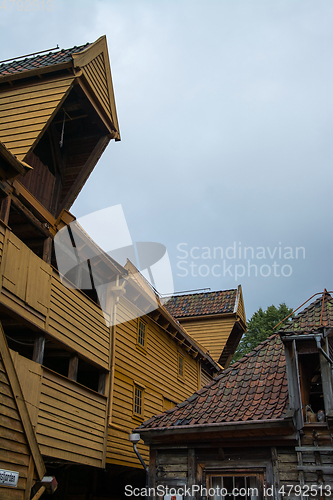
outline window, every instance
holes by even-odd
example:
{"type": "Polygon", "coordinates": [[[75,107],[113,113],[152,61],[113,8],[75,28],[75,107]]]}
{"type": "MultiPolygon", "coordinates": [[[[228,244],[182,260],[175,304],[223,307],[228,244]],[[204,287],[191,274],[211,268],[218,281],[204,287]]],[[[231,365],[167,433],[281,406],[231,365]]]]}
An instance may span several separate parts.
{"type": "Polygon", "coordinates": [[[140,319],[139,318],[138,325],[138,344],[143,347],[145,348],[146,346],[146,324],[140,319]]]}
{"type": "Polygon", "coordinates": [[[185,361],[183,356],[179,353],[178,354],[178,376],[183,379],[184,378],[185,370],[185,361]]]}
{"type": "Polygon", "coordinates": [[[143,416],[143,389],[135,385],[134,388],[134,405],[133,410],[135,415],[139,416],[143,416]]]}
{"type": "Polygon", "coordinates": [[[262,496],[264,475],[263,472],[245,471],[232,471],[228,472],[226,471],[219,475],[213,474],[209,476],[209,485],[212,490],[213,495],[210,496],[210,500],[260,500],[264,497],[262,496]]]}

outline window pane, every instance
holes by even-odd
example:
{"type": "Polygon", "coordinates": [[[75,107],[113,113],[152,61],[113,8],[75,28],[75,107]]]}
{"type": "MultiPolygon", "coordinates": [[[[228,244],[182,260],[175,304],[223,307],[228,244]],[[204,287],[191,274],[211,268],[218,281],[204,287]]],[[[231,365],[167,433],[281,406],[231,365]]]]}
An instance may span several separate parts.
{"type": "MultiPolygon", "coordinates": [[[[212,477],[212,487],[216,493],[220,492],[222,488],[222,478],[219,476],[216,476],[212,477]]],[[[212,496],[211,498],[214,500],[223,500],[222,496],[220,495],[214,494],[213,498],[212,496]]]]}
{"type": "Polygon", "coordinates": [[[144,347],[145,345],[145,335],[146,325],[141,321],[139,321],[138,341],[138,343],[144,347]]]}
{"type": "Polygon", "coordinates": [[[135,388],[135,393],[134,408],[134,412],[141,415],[142,411],[142,391],[136,387],[135,388]]]}

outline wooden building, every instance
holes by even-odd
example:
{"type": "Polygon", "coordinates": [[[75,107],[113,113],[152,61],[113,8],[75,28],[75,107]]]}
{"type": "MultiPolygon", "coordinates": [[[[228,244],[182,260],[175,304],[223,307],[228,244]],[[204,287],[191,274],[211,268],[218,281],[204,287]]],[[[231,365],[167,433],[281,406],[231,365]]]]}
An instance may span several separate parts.
{"type": "Polygon", "coordinates": [[[145,443],[150,445],[149,486],[151,490],[147,492],[151,498],[162,498],[165,493],[185,495],[191,498],[234,499],[333,498],[333,444],[332,440],[333,406],[332,390],[333,298],[326,292],[290,321],[274,335],[262,343],[249,354],[224,371],[202,389],[174,408],[152,418],[134,430],[140,434],[145,443]]]}
{"type": "MultiPolygon", "coordinates": [[[[75,217],[68,211],[109,141],[120,139],[106,40],[104,36],[94,43],[0,64],[0,319],[10,350],[10,358],[21,389],[29,417],[48,475],[56,476],[58,484],[54,499],[77,500],[119,498],[123,495],[123,486],[130,480],[144,485],[145,475],[128,439],[131,430],[153,415],[173,407],[211,380],[222,369],[205,347],[192,337],[160,302],[158,297],[130,263],[123,267],[102,251],[75,221],[75,217]],[[95,278],[112,283],[108,297],[108,312],[102,311],[96,289],[87,287],[80,266],[64,277],[59,274],[54,248],[54,238],[70,226],[70,233],[83,262],[90,260],[95,278]],[[108,322],[105,318],[106,313],[113,319],[108,322]],[[90,258],[92,253],[96,257],[93,263],[90,258]]],[[[40,478],[42,468],[37,466],[34,477],[32,464],[29,470],[29,484],[40,478]]],[[[148,461],[148,446],[138,447],[148,461]]],[[[4,383],[11,386],[15,377],[4,383]]],[[[0,459],[5,463],[3,447],[0,459]]],[[[0,498],[5,490],[0,484],[0,498]]]]}
{"type": "Polygon", "coordinates": [[[213,359],[225,368],[228,367],[243,334],[246,330],[246,318],[241,285],[236,289],[212,292],[187,294],[172,297],[166,304],[168,311],[175,317],[191,336],[206,348],[207,348],[213,359]]]}

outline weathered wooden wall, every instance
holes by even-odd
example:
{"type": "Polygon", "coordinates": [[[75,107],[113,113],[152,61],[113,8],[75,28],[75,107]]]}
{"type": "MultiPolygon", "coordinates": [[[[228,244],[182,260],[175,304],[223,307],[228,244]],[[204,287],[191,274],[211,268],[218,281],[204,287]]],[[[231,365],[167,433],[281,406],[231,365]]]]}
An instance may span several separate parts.
{"type": "MultiPolygon", "coordinates": [[[[155,487],[159,485],[174,487],[193,484],[209,487],[206,477],[209,473],[221,474],[226,473],[232,474],[238,471],[263,470],[266,488],[273,486],[273,496],[266,497],[278,500],[285,498],[295,499],[300,498],[300,488],[317,487],[320,493],[320,487],[323,487],[323,498],[333,498],[333,453],[329,450],[323,450],[319,452],[309,451],[302,452],[302,466],[295,446],[264,447],[238,448],[198,448],[193,450],[193,459],[191,463],[191,450],[186,448],[183,443],[182,448],[159,448],[153,447],[151,453],[151,463],[150,486],[155,487]]],[[[314,491],[309,490],[309,494],[303,498],[321,498],[320,494],[315,495],[314,491]]]]}

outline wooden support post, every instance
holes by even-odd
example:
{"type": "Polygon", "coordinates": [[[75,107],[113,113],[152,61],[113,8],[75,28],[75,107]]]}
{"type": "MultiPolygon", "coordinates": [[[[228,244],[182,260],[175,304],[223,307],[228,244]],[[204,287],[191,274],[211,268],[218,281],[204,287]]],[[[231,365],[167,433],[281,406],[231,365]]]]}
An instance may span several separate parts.
{"type": "Polygon", "coordinates": [[[51,264],[52,246],[52,238],[49,237],[44,240],[43,249],[43,259],[47,264],[51,264]]]}
{"type": "Polygon", "coordinates": [[[77,355],[72,355],[69,362],[68,378],[74,381],[78,381],[77,380],[78,367],[79,359],[77,355]]]}
{"type": "MultiPolygon", "coordinates": [[[[188,476],[187,487],[191,489],[193,485],[197,484],[196,483],[196,474],[195,453],[195,449],[190,448],[189,450],[188,448],[188,476]]],[[[190,499],[194,499],[196,497],[194,496],[189,496],[190,499]]]]}
{"type": "MultiPolygon", "coordinates": [[[[148,488],[156,488],[156,466],[157,450],[153,448],[150,448],[149,469],[148,477],[148,481],[146,481],[146,485],[148,482],[148,488]]],[[[153,499],[155,498],[151,495],[147,498],[153,499]]]]}
{"type": "Polygon", "coordinates": [[[45,347],[45,336],[42,334],[36,336],[34,343],[33,354],[33,359],[36,363],[43,364],[44,353],[45,347]]]}
{"type": "Polygon", "coordinates": [[[15,197],[13,197],[12,200],[13,205],[15,205],[16,210],[44,236],[48,238],[48,237],[52,237],[52,233],[48,230],[45,224],[38,220],[28,208],[19,200],[15,197]]]}
{"type": "Polygon", "coordinates": [[[98,384],[98,392],[103,395],[105,394],[106,377],[106,373],[101,371],[100,372],[98,384]]]}
{"type": "Polygon", "coordinates": [[[1,203],[0,218],[6,225],[8,225],[10,210],[11,202],[11,198],[9,195],[4,198],[3,198],[1,203]]]}

